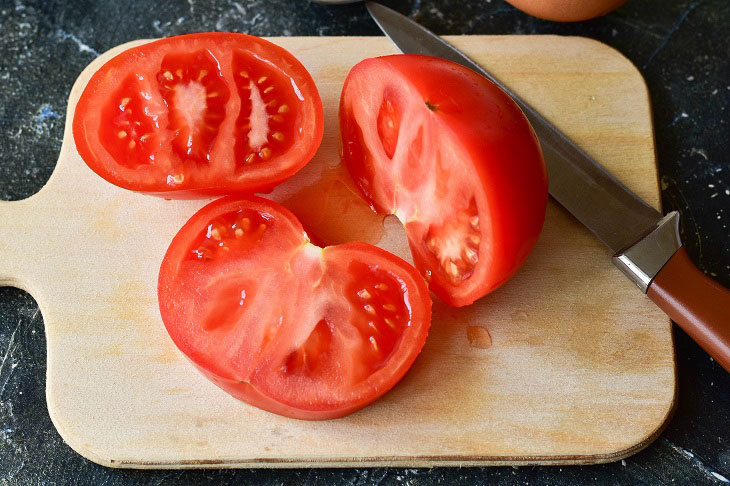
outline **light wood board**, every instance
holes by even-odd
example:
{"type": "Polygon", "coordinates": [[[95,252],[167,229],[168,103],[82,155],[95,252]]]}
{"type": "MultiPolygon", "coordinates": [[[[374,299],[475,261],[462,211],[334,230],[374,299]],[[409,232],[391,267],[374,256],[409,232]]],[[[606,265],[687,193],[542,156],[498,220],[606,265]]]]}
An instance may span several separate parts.
{"type": "MultiPolygon", "coordinates": [[[[670,321],[610,263],[610,253],[562,208],[550,200],[545,227],[535,251],[516,277],[496,292],[468,308],[451,310],[436,302],[431,333],[421,356],[401,383],[372,406],[343,419],[315,423],[282,418],[234,400],[205,379],[174,346],[163,328],[157,307],[156,282],[160,261],[175,232],[205,201],[169,201],[122,190],[105,182],[86,167],[75,150],[70,125],[77,99],[94,70],[133,42],[104,53],[82,72],[71,92],[64,139],[56,170],[43,190],[24,201],[0,203],[0,283],[24,288],[36,298],[44,319],[48,346],[47,397],[49,413],[60,434],[72,448],[93,461],[114,467],[267,467],[385,465],[411,466],[606,462],[627,456],[654,440],[667,421],[675,401],[675,370],[670,321]],[[493,343],[486,349],[470,346],[466,329],[474,324],[488,329],[493,343]]],[[[651,117],[646,87],[638,71],[618,52],[594,40],[551,36],[468,36],[447,38],[484,65],[548,117],[634,191],[657,208],[659,204],[651,117]]],[[[273,38],[301,59],[316,81],[325,104],[325,138],[315,160],[270,197],[285,201],[338,163],[336,110],[342,83],[349,69],[361,59],[396,52],[385,38],[273,38]]],[[[408,258],[401,226],[388,218],[380,245],[408,258]]],[[[355,229],[362,213],[347,209],[342,215],[355,229]]],[[[336,200],[328,211],[338,211],[336,200]]]]}

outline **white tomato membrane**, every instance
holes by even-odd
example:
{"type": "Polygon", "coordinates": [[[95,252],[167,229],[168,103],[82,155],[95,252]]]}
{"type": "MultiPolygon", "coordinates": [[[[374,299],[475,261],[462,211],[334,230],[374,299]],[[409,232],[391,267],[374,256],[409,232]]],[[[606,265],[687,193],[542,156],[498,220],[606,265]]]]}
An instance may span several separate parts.
{"type": "Polygon", "coordinates": [[[265,103],[262,97],[259,88],[252,80],[249,85],[251,108],[249,119],[251,128],[248,134],[248,143],[251,150],[257,152],[267,143],[269,132],[269,116],[267,112],[265,103]]]}
{"type": "Polygon", "coordinates": [[[207,90],[201,83],[194,81],[176,86],[173,92],[174,108],[185,121],[188,127],[193,127],[187,138],[185,145],[189,154],[193,146],[193,142],[195,134],[200,131],[204,115],[207,109],[207,90]]]}

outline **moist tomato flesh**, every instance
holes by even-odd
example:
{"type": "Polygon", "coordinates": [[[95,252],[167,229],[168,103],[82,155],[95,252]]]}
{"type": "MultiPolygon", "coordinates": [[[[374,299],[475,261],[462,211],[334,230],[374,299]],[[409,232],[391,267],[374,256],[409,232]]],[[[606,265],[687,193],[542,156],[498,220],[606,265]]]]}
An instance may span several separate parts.
{"type": "Polygon", "coordinates": [[[103,146],[121,165],[133,169],[141,165],[149,165],[154,163],[155,155],[159,152],[162,141],[159,132],[159,115],[163,108],[160,104],[151,103],[144,99],[143,95],[149,87],[149,83],[135,75],[129,75],[102,109],[102,122],[105,126],[105,130],[99,132],[100,141],[103,146]]]}
{"type": "Polygon", "coordinates": [[[208,33],[169,38],[132,48],[108,61],[92,77],[77,104],[73,126],[74,136],[79,153],[90,168],[112,183],[128,189],[181,198],[268,190],[292,175],[312,158],[322,138],[323,120],[321,101],[313,80],[304,67],[287,51],[264,40],[240,34],[208,33]]]}
{"type": "Polygon", "coordinates": [[[415,264],[437,295],[450,305],[467,305],[497,288],[510,278],[524,262],[536,242],[543,224],[547,197],[547,175],[539,144],[528,121],[510,98],[489,81],[461,66],[435,58],[401,55],[366,60],[354,67],[347,78],[342,92],[339,112],[344,162],[364,196],[376,211],[395,214],[405,226],[415,264]]]}
{"type": "Polygon", "coordinates": [[[411,266],[381,249],[362,243],[350,243],[321,249],[311,244],[297,219],[280,205],[258,198],[235,199],[228,197],[211,203],[191,218],[174,239],[162,263],[157,292],[163,321],[173,341],[212,381],[232,395],[260,408],[295,418],[322,419],[343,416],[365,406],[394,386],[410,367],[423,346],[430,322],[430,300],[425,282],[411,266]]]}

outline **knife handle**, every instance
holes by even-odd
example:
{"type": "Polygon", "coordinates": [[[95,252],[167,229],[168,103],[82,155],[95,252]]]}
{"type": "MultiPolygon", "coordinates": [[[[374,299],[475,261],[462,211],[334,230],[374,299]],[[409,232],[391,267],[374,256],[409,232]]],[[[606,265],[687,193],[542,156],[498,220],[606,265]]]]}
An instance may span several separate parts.
{"type": "Polygon", "coordinates": [[[667,262],[656,275],[648,287],[647,295],[660,308],[722,366],[726,370],[730,373],[730,291],[717,283],[698,270],[689,257],[684,247],[681,247],[667,262]]]}

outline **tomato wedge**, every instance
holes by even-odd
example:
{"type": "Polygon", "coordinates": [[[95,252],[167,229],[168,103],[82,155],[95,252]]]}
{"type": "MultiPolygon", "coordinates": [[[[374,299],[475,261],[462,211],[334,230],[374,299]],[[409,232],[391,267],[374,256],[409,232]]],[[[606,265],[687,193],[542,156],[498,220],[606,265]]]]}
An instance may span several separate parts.
{"type": "Polygon", "coordinates": [[[323,132],[323,114],[321,100],[313,80],[302,64],[286,50],[260,38],[234,33],[203,33],[167,38],[126,50],[103,65],[92,77],[82,94],[76,107],[73,125],[74,138],[80,155],[92,170],[113,184],[131,190],[158,194],[170,198],[185,198],[269,190],[296,172],[311,159],[319,146],[323,132]]]}
{"type": "Polygon", "coordinates": [[[547,174],[540,146],[530,124],[516,104],[499,88],[481,76],[457,64],[431,57],[408,55],[397,55],[365,60],[351,69],[342,91],[339,114],[343,160],[362,193],[376,211],[395,215],[404,223],[415,264],[436,294],[448,304],[456,306],[467,305],[497,288],[511,277],[527,258],[537,240],[544,221],[547,198],[547,174]]]}
{"type": "Polygon", "coordinates": [[[293,418],[317,420],[341,417],[364,407],[393,387],[408,370],[423,347],[431,321],[431,303],[426,283],[414,268],[388,252],[364,243],[349,243],[322,249],[311,244],[299,221],[285,207],[255,196],[244,199],[224,198],[209,204],[193,216],[174,238],[160,268],[158,295],[162,319],[174,343],[215,384],[237,398],[262,409],[293,418]]]}

